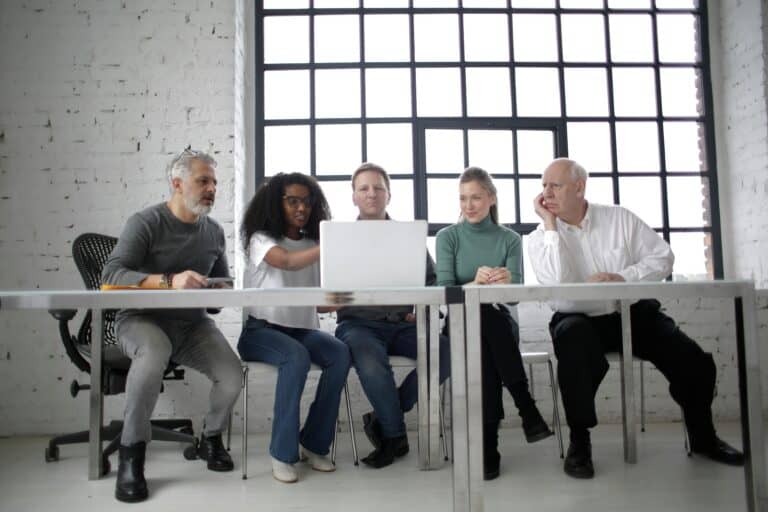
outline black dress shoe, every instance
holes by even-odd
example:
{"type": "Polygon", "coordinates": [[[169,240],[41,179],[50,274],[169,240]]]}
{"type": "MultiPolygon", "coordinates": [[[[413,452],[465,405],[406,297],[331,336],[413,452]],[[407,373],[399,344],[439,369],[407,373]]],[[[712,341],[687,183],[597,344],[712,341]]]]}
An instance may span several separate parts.
{"type": "Polygon", "coordinates": [[[361,460],[364,464],[377,469],[385,467],[392,464],[396,457],[401,457],[409,452],[409,448],[407,436],[403,435],[392,438],[383,438],[380,447],[361,460]]]}
{"type": "Polygon", "coordinates": [[[706,457],[717,462],[735,466],[743,466],[745,462],[743,453],[728,444],[724,441],[715,436],[714,439],[706,443],[699,443],[695,444],[692,442],[692,452],[706,457]]]}
{"type": "Polygon", "coordinates": [[[363,422],[364,432],[374,448],[376,449],[380,448],[382,442],[383,436],[381,429],[381,426],[373,411],[363,414],[363,422]]]}
{"type": "Polygon", "coordinates": [[[583,443],[575,443],[572,441],[569,445],[564,463],[564,472],[568,475],[574,478],[587,479],[594,477],[594,469],[591,454],[591,445],[589,442],[583,443]]]}
{"type": "Polygon", "coordinates": [[[523,415],[522,416],[522,425],[527,443],[533,443],[547,438],[555,434],[552,430],[551,431],[536,407],[534,407],[531,411],[523,415]]]}
{"type": "Polygon", "coordinates": [[[221,434],[210,436],[201,435],[198,447],[198,456],[202,459],[207,461],[207,466],[209,470],[223,472],[232,471],[234,467],[232,459],[223,444],[221,434]]]}
{"type": "Polygon", "coordinates": [[[115,496],[117,500],[130,503],[138,502],[146,500],[148,496],[148,490],[144,474],[144,467],[146,447],[146,442],[140,442],[129,446],[119,445],[119,464],[116,483],[115,496]]]}

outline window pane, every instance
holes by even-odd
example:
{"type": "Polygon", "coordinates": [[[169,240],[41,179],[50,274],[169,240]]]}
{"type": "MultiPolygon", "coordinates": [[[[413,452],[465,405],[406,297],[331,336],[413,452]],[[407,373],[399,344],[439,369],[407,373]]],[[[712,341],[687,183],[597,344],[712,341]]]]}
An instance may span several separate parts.
{"type": "Polygon", "coordinates": [[[350,69],[336,70],[316,70],[315,75],[315,115],[319,118],[333,118],[360,117],[360,78],[358,70],[350,69]]]}
{"type": "Polygon", "coordinates": [[[315,62],[356,62],[360,61],[359,46],[359,17],[354,15],[321,15],[315,17],[314,39],[315,43],[314,52],[315,62]]]}
{"type": "Polygon", "coordinates": [[[708,179],[700,177],[668,177],[667,182],[667,197],[670,226],[679,227],[693,227],[708,226],[707,211],[705,207],[706,199],[709,195],[708,190],[708,179]]]}
{"type": "Polygon", "coordinates": [[[546,167],[554,157],[554,135],[552,132],[543,130],[530,131],[526,130],[519,130],[517,133],[517,144],[519,173],[530,173],[540,176],[546,167]]]}
{"type": "Polygon", "coordinates": [[[518,14],[513,17],[513,34],[514,56],[516,61],[556,61],[558,56],[557,47],[557,40],[555,26],[555,16],[547,14],[518,14]]]}
{"type": "Polygon", "coordinates": [[[697,51],[698,16],[687,15],[657,15],[657,22],[659,57],[661,62],[698,62],[697,51]]]}
{"type": "Polygon", "coordinates": [[[410,179],[392,179],[390,184],[391,188],[391,201],[386,210],[392,218],[396,220],[407,221],[414,220],[413,181],[410,179]]]}
{"type": "Polygon", "coordinates": [[[647,9],[651,7],[650,0],[608,0],[608,7],[612,9],[647,9]]]}
{"type": "Polygon", "coordinates": [[[286,17],[277,16],[264,18],[264,63],[309,63],[309,21],[307,17],[286,17]]]}
{"type": "Polygon", "coordinates": [[[560,4],[561,8],[568,9],[577,9],[581,8],[590,9],[599,9],[603,8],[603,0],[560,0],[560,4]]]}
{"type": "Polygon", "coordinates": [[[657,125],[653,122],[616,122],[616,137],[618,172],[659,172],[660,168],[659,163],[658,136],[657,125]]]}
{"type": "Polygon", "coordinates": [[[680,172],[703,171],[707,170],[705,145],[703,127],[696,122],[665,122],[664,127],[666,166],[667,172],[680,172]]]}
{"type": "Polygon", "coordinates": [[[566,111],[568,116],[608,116],[608,98],[606,74],[605,69],[597,68],[566,68],[564,74],[566,91],[566,111]]]}
{"type": "Polygon", "coordinates": [[[586,196],[590,202],[610,205],[614,204],[613,195],[613,182],[612,178],[600,177],[589,177],[587,182],[586,191],[586,196]]]}
{"type": "Polygon", "coordinates": [[[542,191],[541,178],[535,178],[531,179],[523,178],[519,180],[520,192],[520,211],[521,217],[520,221],[523,223],[537,223],[541,222],[541,218],[536,214],[533,205],[534,198],[542,191]]]}
{"type": "Polygon", "coordinates": [[[655,78],[653,68],[613,68],[614,108],[616,116],[657,116],[655,78]]]}
{"type": "Polygon", "coordinates": [[[509,61],[509,40],[508,17],[504,14],[465,14],[464,19],[464,52],[466,61],[509,61]]]}
{"type": "Polygon", "coordinates": [[[653,177],[627,177],[625,178],[619,178],[619,190],[620,204],[639,216],[642,220],[652,227],[657,228],[662,227],[661,200],[661,194],[660,179],[653,177]]]}
{"type": "Polygon", "coordinates": [[[317,125],[316,130],[316,171],[318,175],[349,175],[358,167],[362,160],[361,143],[361,130],[359,124],[340,124],[336,125],[317,125]]]}
{"type": "Polygon", "coordinates": [[[371,117],[411,117],[411,96],[410,69],[367,69],[366,74],[366,116],[371,117]]]}
{"type": "Polygon", "coordinates": [[[352,192],[351,183],[348,179],[343,181],[319,181],[331,210],[333,220],[352,221],[357,219],[358,211],[352,201],[352,192]]]}
{"type": "Polygon", "coordinates": [[[710,250],[708,241],[709,235],[705,233],[670,233],[670,245],[675,256],[675,261],[673,269],[673,278],[675,281],[682,280],[698,280],[709,279],[712,277],[707,268],[707,263],[708,255],[710,250]]]}
{"type": "Polygon", "coordinates": [[[417,8],[432,7],[458,7],[458,0],[413,0],[413,7],[417,8]]]}
{"type": "Polygon", "coordinates": [[[697,116],[703,113],[703,105],[699,109],[699,99],[700,81],[698,72],[692,68],[683,68],[665,69],[661,68],[660,74],[662,101],[662,111],[665,116],[697,116]]]}
{"type": "Polygon", "coordinates": [[[511,179],[494,179],[494,184],[497,190],[497,201],[499,216],[499,222],[503,224],[510,224],[516,222],[515,213],[515,181],[511,179]]]}
{"type": "Polygon", "coordinates": [[[415,61],[444,61],[459,62],[459,47],[458,16],[453,14],[428,14],[414,16],[415,38],[415,61]]]}
{"type": "Polygon", "coordinates": [[[512,112],[511,105],[510,76],[509,68],[466,68],[467,116],[510,117],[512,112]]]}
{"type": "Polygon", "coordinates": [[[310,161],[309,126],[268,126],[264,128],[265,144],[264,150],[265,166],[265,176],[271,176],[279,172],[301,172],[309,174],[310,170],[310,161]]]}
{"type": "Polygon", "coordinates": [[[463,7],[476,8],[481,8],[485,7],[490,8],[506,8],[507,4],[506,0],[464,0],[462,4],[463,7]]]}
{"type": "Polygon", "coordinates": [[[606,62],[604,21],[602,15],[571,14],[561,16],[561,24],[563,47],[563,59],[567,62],[606,62]],[[589,33],[589,37],[584,36],[589,33]]]}
{"type": "Polygon", "coordinates": [[[656,0],[656,7],[659,9],[676,9],[680,8],[687,9],[693,9],[698,7],[699,0],[656,0]]]}
{"type": "Polygon", "coordinates": [[[463,132],[460,130],[450,130],[430,129],[425,132],[426,169],[427,173],[460,173],[464,168],[464,159],[463,132]]]}
{"type": "Polygon", "coordinates": [[[308,8],[309,0],[264,0],[264,9],[304,9],[308,8]]]}
{"type": "Polygon", "coordinates": [[[316,8],[354,8],[359,6],[358,0],[314,0],[313,6],[316,8]]]}
{"type": "Polygon", "coordinates": [[[385,168],[389,174],[413,174],[412,132],[410,124],[367,124],[367,160],[378,164],[385,168]]]}
{"type": "Polygon", "coordinates": [[[609,123],[587,123],[573,122],[567,124],[568,146],[568,153],[569,157],[579,162],[589,173],[596,172],[612,172],[611,151],[611,140],[609,123]]]}
{"type": "Polygon", "coordinates": [[[268,71],[264,73],[264,106],[266,119],[304,119],[309,117],[309,72],[302,70],[291,70],[289,71],[268,71]]]}
{"type": "Polygon", "coordinates": [[[611,55],[613,60],[619,62],[651,62],[653,58],[651,23],[650,15],[631,15],[609,15],[611,55]]]}
{"type": "Polygon", "coordinates": [[[514,8],[542,8],[555,7],[555,0],[511,0],[511,6],[514,8]]]}
{"type": "Polygon", "coordinates": [[[409,21],[407,15],[366,15],[364,19],[365,43],[365,62],[379,62],[410,61],[410,53],[409,21]]]}
{"type": "Polygon", "coordinates": [[[380,8],[386,8],[409,7],[409,0],[364,0],[363,5],[367,8],[377,7],[380,8]]]}
{"type": "Polygon", "coordinates": [[[416,73],[417,81],[417,111],[419,116],[426,117],[461,116],[461,90],[459,69],[452,68],[450,69],[417,69],[416,73]]]}
{"type": "Polygon", "coordinates": [[[428,212],[428,219],[430,223],[453,223],[457,221],[460,214],[459,197],[459,182],[458,178],[443,179],[432,178],[427,180],[428,212]]]}
{"type": "Polygon", "coordinates": [[[492,174],[514,174],[513,151],[513,132],[509,130],[468,130],[468,158],[470,166],[478,166],[492,174]]]}
{"type": "Polygon", "coordinates": [[[559,83],[557,70],[552,68],[517,68],[516,73],[516,103],[518,116],[537,116],[556,117],[561,115],[559,83]]]}

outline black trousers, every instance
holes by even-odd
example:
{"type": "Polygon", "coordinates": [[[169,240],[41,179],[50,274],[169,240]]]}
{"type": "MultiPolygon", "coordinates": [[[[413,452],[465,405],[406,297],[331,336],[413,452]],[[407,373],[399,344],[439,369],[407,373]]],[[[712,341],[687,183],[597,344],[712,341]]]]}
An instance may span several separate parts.
{"type": "MultiPolygon", "coordinates": [[[[692,444],[714,436],[711,408],[715,385],[716,369],[712,356],[701,349],[698,344],[681,331],[672,319],[660,311],[660,303],[655,300],[641,300],[630,307],[633,355],[653,363],[667,379],[671,396],[682,407],[692,444]]],[[[622,351],[621,318],[619,313],[593,317],[582,314],[556,313],[550,323],[550,330],[558,363],[558,378],[568,426],[572,429],[592,428],[597,424],[595,397],[599,386],[606,374],[609,366],[604,353],[622,351]]]]}
{"type": "Polygon", "coordinates": [[[504,416],[502,387],[506,387],[512,395],[518,410],[535,405],[527,388],[527,380],[519,347],[519,327],[506,308],[500,305],[498,309],[490,304],[481,304],[481,356],[483,420],[486,425],[497,424],[504,416]]]}

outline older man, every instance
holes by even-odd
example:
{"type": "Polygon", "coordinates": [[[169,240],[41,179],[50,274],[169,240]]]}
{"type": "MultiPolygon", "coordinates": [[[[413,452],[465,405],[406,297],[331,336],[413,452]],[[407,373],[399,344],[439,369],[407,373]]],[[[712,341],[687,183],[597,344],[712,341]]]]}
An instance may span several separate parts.
{"type": "MultiPolygon", "coordinates": [[[[543,191],[534,199],[534,207],[542,222],[530,236],[529,255],[538,281],[543,284],[590,282],[658,281],[671,274],[674,257],[669,245],[637,216],[620,206],[607,206],[588,202],[585,197],[587,173],[577,162],[560,157],[547,166],[542,178],[543,191]]],[[[594,476],[589,428],[596,427],[595,394],[608,369],[605,353],[619,351],[621,347],[621,320],[614,301],[554,301],[551,305],[555,311],[549,326],[558,363],[558,377],[570,433],[570,444],[564,464],[564,473],[576,478],[590,478],[594,476]]],[[[661,312],[659,301],[642,299],[631,306],[633,354],[654,364],[668,380],[672,397],[682,408],[693,452],[725,464],[743,465],[744,459],[741,453],[718,438],[713,423],[711,408],[714,391],[716,371],[712,357],[680,330],[672,319],[661,312]]]]}
{"type": "MultiPolygon", "coordinates": [[[[170,361],[196,369],[212,380],[209,410],[205,418],[198,453],[212,471],[231,471],[234,463],[222,444],[221,434],[241,387],[241,364],[222,334],[203,309],[145,309],[141,310],[121,310],[116,317],[116,332],[120,349],[132,360],[127,379],[124,425],[119,450],[119,466],[116,485],[116,499],[127,502],[141,501],[149,497],[143,469],[147,444],[151,439],[150,418],[160,391],[164,373],[170,361]]],[[[143,288],[191,289],[207,286],[209,277],[226,277],[229,273],[225,249],[225,239],[222,227],[208,216],[215,199],[217,184],[214,159],[205,153],[186,150],[173,159],[168,169],[172,195],[169,201],[150,206],[130,217],[103,271],[103,283],[117,285],[137,285],[143,288]]]]}

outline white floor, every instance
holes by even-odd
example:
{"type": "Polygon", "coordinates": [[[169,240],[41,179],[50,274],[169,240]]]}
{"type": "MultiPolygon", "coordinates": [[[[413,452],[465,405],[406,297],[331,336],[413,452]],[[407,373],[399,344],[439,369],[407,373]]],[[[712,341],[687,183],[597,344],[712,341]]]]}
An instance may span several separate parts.
{"type": "MultiPolygon", "coordinates": [[[[149,449],[146,472],[150,488],[150,500],[131,506],[114,501],[115,470],[102,480],[88,482],[86,447],[82,445],[61,446],[61,460],[46,464],[43,454],[48,438],[0,438],[0,508],[1,512],[111,510],[208,512],[267,511],[273,510],[327,512],[350,511],[368,512],[385,511],[450,511],[452,506],[451,467],[447,462],[441,470],[419,472],[415,450],[415,433],[410,433],[413,452],[392,466],[379,470],[353,466],[348,434],[341,433],[336,473],[318,473],[302,465],[298,484],[282,484],[272,479],[267,452],[268,436],[249,436],[249,479],[240,479],[240,438],[232,437],[232,452],[236,465],[234,473],[210,473],[201,461],[184,461],[180,445],[156,442],[149,449]]],[[[625,512],[653,510],[745,511],[744,469],[719,465],[684,453],[680,424],[649,424],[647,432],[639,434],[639,464],[623,463],[620,425],[599,426],[593,433],[593,456],[596,468],[595,480],[578,481],[565,476],[555,442],[551,439],[527,446],[519,429],[503,430],[501,436],[502,476],[484,486],[485,510],[625,512]]],[[[736,446],[741,446],[737,424],[719,426],[720,435],[736,446]]],[[[361,452],[366,455],[371,449],[363,434],[357,434],[361,452]]],[[[112,456],[112,467],[116,468],[116,456],[112,456]]]]}

